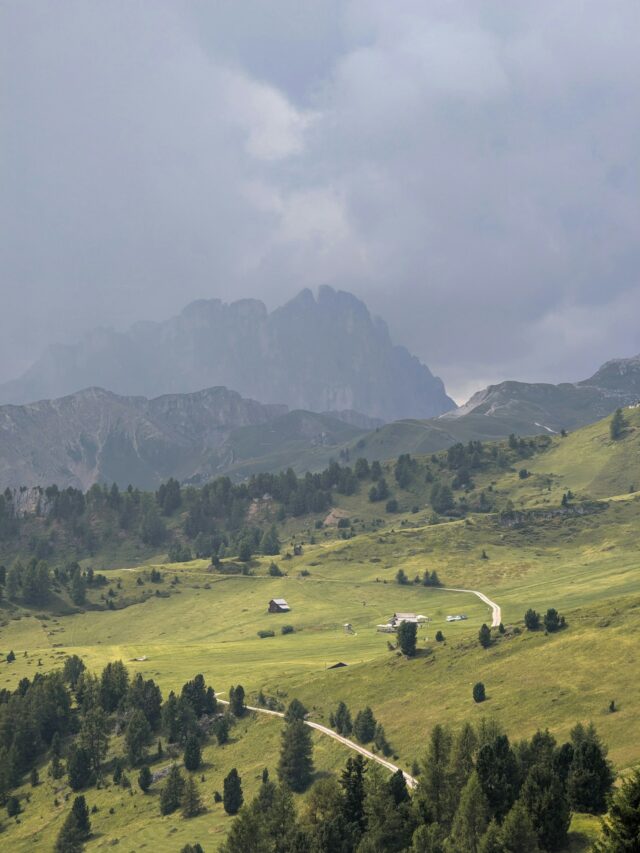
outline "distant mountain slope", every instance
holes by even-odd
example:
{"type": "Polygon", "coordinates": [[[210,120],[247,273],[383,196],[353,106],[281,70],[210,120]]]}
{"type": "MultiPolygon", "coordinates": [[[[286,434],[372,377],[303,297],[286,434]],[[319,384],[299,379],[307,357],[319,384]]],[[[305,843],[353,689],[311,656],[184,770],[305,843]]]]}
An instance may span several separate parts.
{"type": "Polygon", "coordinates": [[[71,394],[84,387],[101,386],[119,394],[152,397],[163,394],[188,393],[213,386],[226,386],[262,403],[282,402],[291,408],[322,412],[330,410],[353,410],[387,422],[399,418],[436,416],[454,407],[441,381],[403,347],[394,346],[385,323],[371,316],[366,306],[353,295],[321,286],[317,299],[308,289],[270,314],[261,301],[245,299],[227,305],[216,299],[199,301],[188,306],[179,316],[162,323],[139,323],[124,333],[98,329],[79,343],[52,347],[20,378],[0,386],[0,402],[17,404],[71,394]]]}

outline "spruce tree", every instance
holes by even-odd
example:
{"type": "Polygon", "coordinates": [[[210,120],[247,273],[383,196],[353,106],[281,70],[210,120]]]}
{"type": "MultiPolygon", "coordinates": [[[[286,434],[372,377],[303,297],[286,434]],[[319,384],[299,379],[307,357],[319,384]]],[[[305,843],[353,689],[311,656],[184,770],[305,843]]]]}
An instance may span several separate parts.
{"type": "Polygon", "coordinates": [[[490,629],[484,622],[479,631],[479,635],[478,636],[480,645],[484,648],[488,648],[491,644],[491,633],[490,629]]]}
{"type": "Polygon", "coordinates": [[[638,849],[640,838],[640,769],[636,769],[631,776],[625,779],[613,795],[610,810],[602,825],[602,839],[597,842],[594,847],[594,853],[624,853],[638,849]]]}
{"type": "Polygon", "coordinates": [[[89,836],[91,831],[89,813],[84,796],[77,796],[74,801],[73,805],[59,833],[54,847],[55,853],[80,853],[84,848],[84,843],[89,836]]]}
{"type": "Polygon", "coordinates": [[[610,424],[610,438],[615,441],[619,439],[623,436],[626,426],[626,422],[621,408],[618,408],[612,417],[610,424]]]}
{"type": "Polygon", "coordinates": [[[183,777],[178,767],[174,763],[170,770],[160,796],[160,808],[161,814],[166,815],[175,811],[180,805],[185,782],[183,777]]]}
{"type": "Polygon", "coordinates": [[[233,815],[237,814],[241,807],[243,802],[243,796],[241,782],[241,778],[234,767],[225,778],[223,784],[223,806],[228,815],[233,815]]]}
{"type": "Polygon", "coordinates": [[[199,768],[201,761],[201,749],[199,740],[193,733],[187,737],[183,759],[186,770],[193,772],[199,768]]]}
{"type": "Polygon", "coordinates": [[[340,701],[335,712],[330,715],[330,725],[341,735],[347,737],[352,733],[353,727],[351,716],[348,708],[344,702],[340,701]]]}
{"type": "Polygon", "coordinates": [[[245,711],[245,706],[244,702],[245,698],[245,693],[244,688],[240,685],[236,686],[231,686],[229,693],[229,704],[231,712],[237,717],[241,717],[245,711]]]}
{"type": "Polygon", "coordinates": [[[184,785],[181,801],[182,815],[186,818],[191,818],[196,816],[203,811],[203,804],[199,792],[197,784],[192,776],[188,776],[184,785]]]}
{"type": "Polygon", "coordinates": [[[365,782],[366,762],[359,753],[356,757],[348,759],[340,779],[340,784],[344,792],[343,815],[347,824],[352,825],[360,830],[364,829],[365,821],[364,805],[365,801],[365,782]]]}
{"type": "Polygon", "coordinates": [[[283,731],[280,759],[278,769],[279,780],[293,791],[300,793],[305,790],[311,782],[313,772],[313,768],[311,731],[302,720],[296,719],[286,725],[283,731]]]}
{"type": "Polygon", "coordinates": [[[141,769],[138,778],[138,784],[143,793],[147,792],[152,782],[152,774],[149,767],[145,764],[141,769]]]}
{"type": "Polygon", "coordinates": [[[417,636],[417,624],[402,621],[397,630],[397,636],[399,647],[403,654],[409,657],[415,656],[416,652],[417,636]]]}
{"type": "Polygon", "coordinates": [[[488,803],[476,773],[472,773],[460,794],[459,804],[454,817],[451,834],[451,838],[454,843],[456,849],[464,850],[470,853],[478,853],[481,838],[486,830],[488,822],[488,803]]]}
{"type": "Polygon", "coordinates": [[[356,738],[363,744],[368,743],[375,737],[376,721],[371,708],[368,706],[359,712],[355,719],[353,730],[356,738]]]}
{"type": "Polygon", "coordinates": [[[436,724],[432,730],[426,756],[420,774],[417,792],[417,798],[423,810],[433,822],[444,825],[448,824],[454,809],[451,785],[451,775],[450,760],[452,745],[452,736],[448,727],[436,724]]]}
{"type": "Polygon", "coordinates": [[[500,835],[503,850],[509,853],[538,853],[539,849],[537,835],[529,814],[521,800],[516,802],[504,819],[501,830],[500,835]]]}
{"type": "Polygon", "coordinates": [[[135,766],[141,762],[145,758],[147,746],[151,740],[152,732],[145,714],[140,709],[135,709],[132,714],[126,729],[125,738],[128,759],[131,765],[135,766]]]}
{"type": "Polygon", "coordinates": [[[574,745],[574,751],[568,778],[568,791],[570,804],[574,810],[594,814],[601,814],[605,812],[607,807],[607,798],[613,786],[614,777],[611,766],[606,757],[606,750],[592,726],[586,730],[584,739],[574,745]]]}

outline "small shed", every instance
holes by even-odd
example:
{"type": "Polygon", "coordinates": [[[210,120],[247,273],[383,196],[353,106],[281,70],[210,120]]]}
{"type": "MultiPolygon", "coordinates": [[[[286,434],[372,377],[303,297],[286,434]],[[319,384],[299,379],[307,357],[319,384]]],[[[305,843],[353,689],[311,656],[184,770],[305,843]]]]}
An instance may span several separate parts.
{"type": "Polygon", "coordinates": [[[281,598],[269,600],[268,608],[268,612],[273,613],[282,613],[289,612],[291,609],[285,599],[281,598]]]}

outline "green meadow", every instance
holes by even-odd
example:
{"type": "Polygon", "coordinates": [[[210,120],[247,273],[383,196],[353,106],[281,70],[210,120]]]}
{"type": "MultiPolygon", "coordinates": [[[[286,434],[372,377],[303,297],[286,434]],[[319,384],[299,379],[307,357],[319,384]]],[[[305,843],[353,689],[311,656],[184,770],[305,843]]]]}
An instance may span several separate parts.
{"type": "MultiPolygon", "coordinates": [[[[398,763],[407,770],[422,753],[433,724],[494,716],[513,739],[529,736],[540,726],[565,739],[576,721],[594,721],[621,773],[640,761],[640,733],[637,710],[640,705],[640,495],[629,489],[640,485],[640,411],[628,410],[628,432],[616,443],[608,437],[608,420],[564,437],[553,437],[549,447],[522,462],[528,474],[522,478],[517,469],[478,473],[475,489],[491,489],[497,508],[555,510],[531,516],[520,526],[511,526],[496,512],[432,524],[424,484],[398,494],[402,511],[371,525],[384,511],[361,494],[338,500],[338,506],[352,521],[353,538],[341,539],[334,528],[314,531],[311,518],[286,524],[286,542],[304,542],[302,556],[277,560],[286,577],[268,576],[269,558],[254,558],[249,576],[217,574],[204,560],[177,565],[154,561],[163,574],[162,584],[148,582],[149,563],[132,568],[114,566],[105,573],[119,585],[118,595],[133,602],[121,609],[52,614],[1,607],[0,648],[16,652],[14,664],[0,663],[0,687],[15,687],[20,678],[60,666],[67,654],[77,654],[95,671],[114,658],[158,682],[165,694],[199,673],[224,697],[231,685],[241,683],[254,701],[260,690],[284,704],[296,696],[308,706],[311,719],[326,723],[338,700],[345,700],[353,712],[369,704],[384,726],[398,763]],[[479,590],[501,605],[506,634],[495,632],[493,646],[483,650],[476,639],[481,624],[490,621],[489,609],[472,594],[395,581],[398,568],[410,579],[435,569],[444,585],[479,590]],[[419,627],[418,656],[407,660],[388,646],[394,637],[375,630],[396,611],[420,612],[431,620],[419,627]],[[554,635],[524,630],[523,615],[529,606],[543,612],[554,606],[567,618],[568,628],[554,635]],[[593,513],[557,512],[568,489],[574,508],[591,499],[603,502],[593,513]],[[268,601],[283,596],[292,607],[289,614],[268,614],[268,601]],[[488,700],[477,706],[470,695],[474,682],[485,682],[488,700]],[[466,613],[466,622],[446,623],[447,614],[466,613]],[[293,625],[294,633],[281,634],[282,625],[293,625]],[[274,630],[275,637],[259,638],[263,630],[274,630]],[[437,630],[444,632],[445,642],[434,641],[437,630]],[[619,711],[607,712],[613,698],[619,711]]],[[[202,791],[209,811],[200,818],[158,817],[156,786],[145,796],[136,788],[89,791],[88,800],[99,807],[89,850],[110,846],[117,837],[122,850],[177,850],[191,840],[215,846],[230,822],[212,798],[229,768],[237,765],[250,797],[264,766],[276,768],[280,728],[277,720],[250,717],[235,728],[229,746],[207,746],[202,791]]],[[[63,801],[55,809],[53,783],[48,779],[35,789],[19,824],[4,827],[15,850],[48,849],[65,812],[63,801]]],[[[343,747],[315,733],[316,763],[319,772],[335,771],[347,759],[343,747]]],[[[595,832],[596,822],[578,815],[574,821],[576,851],[595,832]]]]}

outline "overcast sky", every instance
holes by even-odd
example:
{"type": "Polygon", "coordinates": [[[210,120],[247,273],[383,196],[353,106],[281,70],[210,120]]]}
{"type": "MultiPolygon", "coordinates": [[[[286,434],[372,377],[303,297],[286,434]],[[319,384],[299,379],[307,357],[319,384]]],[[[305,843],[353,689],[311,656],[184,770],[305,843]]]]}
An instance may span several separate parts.
{"type": "Polygon", "coordinates": [[[450,394],[461,400],[478,387],[506,378],[556,381],[586,377],[605,359],[640,353],[640,3],[636,0],[538,0],[534,2],[422,0],[217,0],[209,3],[154,0],[0,0],[0,381],[16,375],[50,342],[74,339],[90,327],[169,317],[194,298],[258,296],[272,308],[305,287],[328,283],[354,292],[387,321],[395,340],[406,345],[444,379],[450,394]]]}

